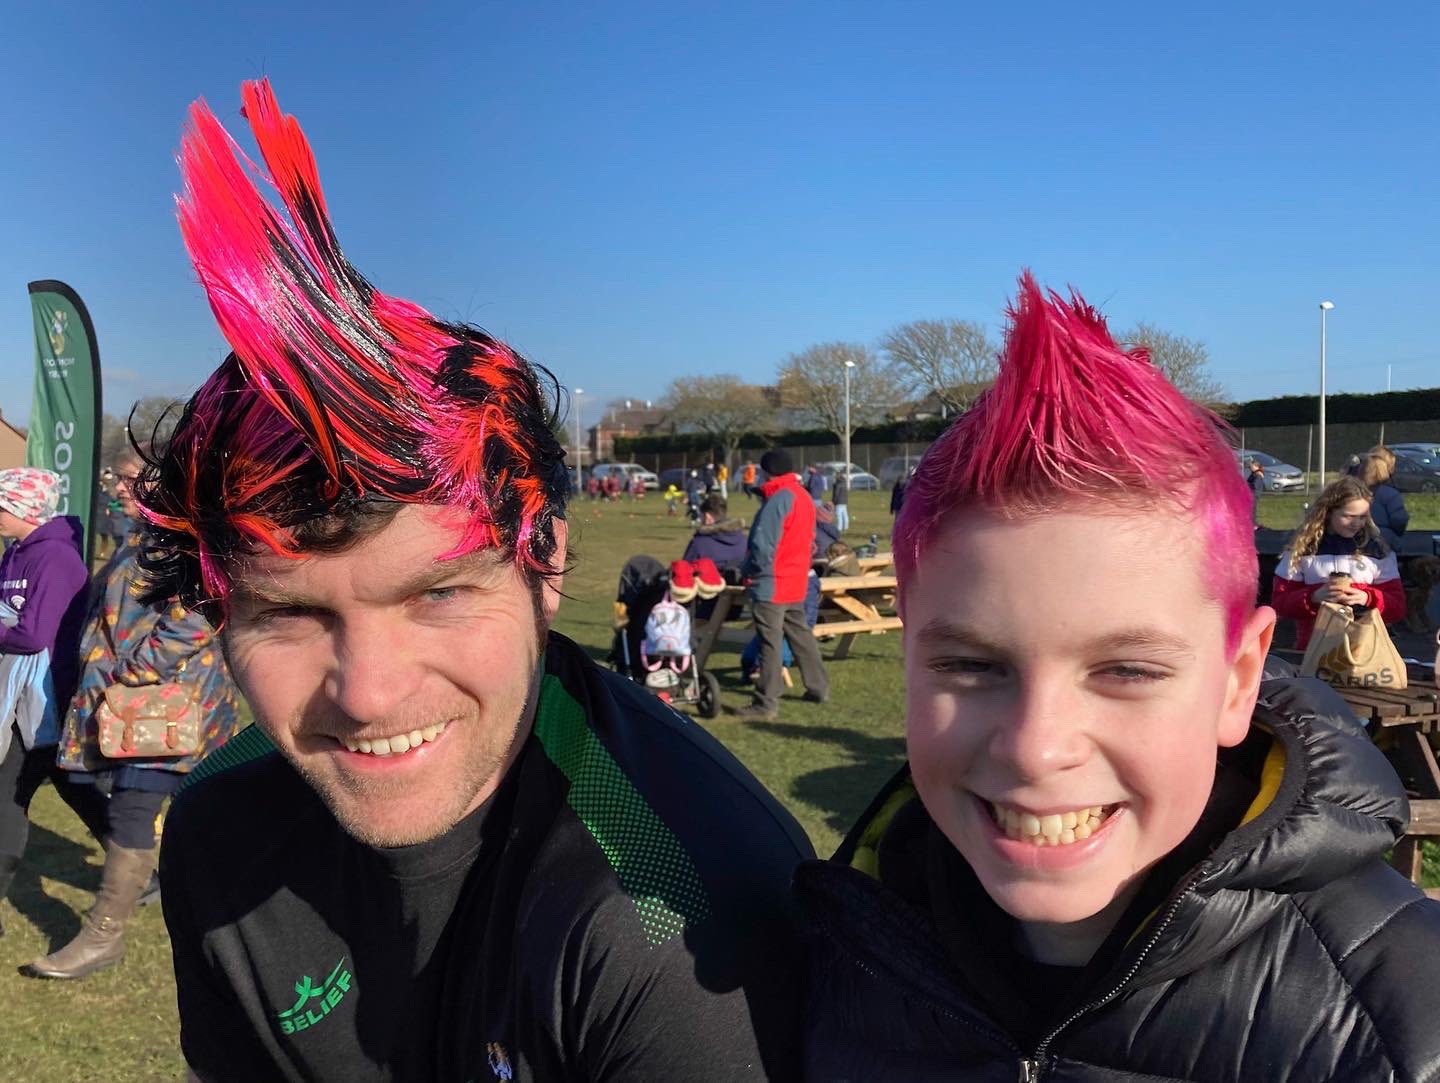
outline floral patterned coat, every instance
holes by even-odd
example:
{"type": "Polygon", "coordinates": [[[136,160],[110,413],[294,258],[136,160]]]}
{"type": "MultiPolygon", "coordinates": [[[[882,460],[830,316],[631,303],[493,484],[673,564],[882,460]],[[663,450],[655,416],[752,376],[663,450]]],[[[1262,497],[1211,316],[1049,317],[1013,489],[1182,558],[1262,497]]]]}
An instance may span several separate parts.
{"type": "Polygon", "coordinates": [[[139,600],[144,591],[139,581],[137,535],[131,535],[96,577],[80,646],[81,671],[77,690],[64,721],[57,758],[60,768],[89,772],[106,771],[128,766],[183,774],[232,735],[239,725],[238,696],[211,625],[199,614],[172,603],[146,606],[139,600]],[[172,681],[198,682],[202,719],[201,746],[195,754],[180,758],[111,760],[100,754],[95,714],[107,687],[114,683],[135,687],[172,681]]]}

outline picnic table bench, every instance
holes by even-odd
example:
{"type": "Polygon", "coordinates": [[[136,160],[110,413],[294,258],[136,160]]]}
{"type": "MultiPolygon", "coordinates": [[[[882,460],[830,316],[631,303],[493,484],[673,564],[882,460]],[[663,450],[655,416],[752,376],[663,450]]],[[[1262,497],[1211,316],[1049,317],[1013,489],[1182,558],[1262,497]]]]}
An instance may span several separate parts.
{"type": "MultiPolygon", "coordinates": [[[[1409,663],[1407,667],[1408,688],[1402,690],[1336,686],[1336,690],[1366,726],[1370,735],[1394,765],[1410,797],[1411,818],[1405,835],[1392,851],[1392,865],[1418,885],[1421,879],[1422,854],[1419,841],[1440,838],[1440,769],[1429,737],[1440,732],[1440,688],[1436,687],[1434,669],[1429,665],[1409,663]]],[[[1272,653],[1298,666],[1304,652],[1277,649],[1272,653]]],[[[1430,895],[1440,898],[1440,890],[1432,889],[1430,895]]]]}

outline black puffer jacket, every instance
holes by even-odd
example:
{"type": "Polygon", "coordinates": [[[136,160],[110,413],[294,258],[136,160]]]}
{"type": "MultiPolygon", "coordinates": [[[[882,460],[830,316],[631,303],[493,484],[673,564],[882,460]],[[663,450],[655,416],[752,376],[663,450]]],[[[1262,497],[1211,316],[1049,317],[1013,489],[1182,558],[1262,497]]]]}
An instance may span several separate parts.
{"type": "Polygon", "coordinates": [[[972,995],[927,913],[861,870],[883,836],[882,820],[905,810],[906,777],[893,781],[831,862],[808,862],[797,873],[797,888],[814,928],[811,999],[807,1023],[807,1079],[834,1081],[1044,1080],[1048,1083],[1199,1081],[1214,1083],[1440,1081],[1440,906],[1380,861],[1409,818],[1405,798],[1393,771],[1329,688],[1313,680],[1284,679],[1263,684],[1250,744],[1271,741],[1248,818],[1187,872],[1124,946],[1111,966],[1083,989],[1073,1009],[1023,1048],[972,995]]]}

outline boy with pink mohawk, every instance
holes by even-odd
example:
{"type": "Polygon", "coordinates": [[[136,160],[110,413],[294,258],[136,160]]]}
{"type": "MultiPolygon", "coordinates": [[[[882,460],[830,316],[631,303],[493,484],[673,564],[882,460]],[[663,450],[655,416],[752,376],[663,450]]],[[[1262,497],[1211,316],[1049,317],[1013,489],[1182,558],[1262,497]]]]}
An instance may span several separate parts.
{"type": "Polygon", "coordinates": [[[894,532],[905,641],[908,763],[874,800],[831,861],[802,865],[796,885],[813,927],[807,1079],[1324,1081],[1440,1079],[1434,963],[1440,943],[1440,908],[1381,861],[1409,818],[1403,790],[1393,771],[1327,686],[1266,672],[1275,613],[1254,603],[1258,575],[1249,495],[1215,418],[1178,395],[1140,350],[1122,351],[1084,300],[1043,293],[1027,273],[1022,279],[995,387],[928,451],[912,482],[894,532]]]}

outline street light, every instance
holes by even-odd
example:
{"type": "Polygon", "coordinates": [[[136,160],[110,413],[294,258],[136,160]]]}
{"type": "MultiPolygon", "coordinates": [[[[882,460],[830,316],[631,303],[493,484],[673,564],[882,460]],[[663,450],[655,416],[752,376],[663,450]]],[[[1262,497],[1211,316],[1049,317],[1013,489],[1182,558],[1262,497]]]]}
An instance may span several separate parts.
{"type": "Polygon", "coordinates": [[[1320,376],[1319,399],[1319,486],[1323,490],[1324,486],[1326,453],[1326,314],[1335,307],[1333,303],[1327,300],[1319,302],[1320,316],[1320,376]]]}
{"type": "Polygon", "coordinates": [[[851,370],[857,366],[853,360],[845,360],[844,365],[844,449],[843,454],[844,464],[842,468],[848,485],[850,474],[851,448],[850,396],[851,384],[851,370]]]}
{"type": "Polygon", "coordinates": [[[577,387],[572,390],[575,406],[575,446],[576,454],[575,477],[575,490],[577,494],[583,490],[582,468],[580,398],[584,394],[583,389],[577,387]]]}

